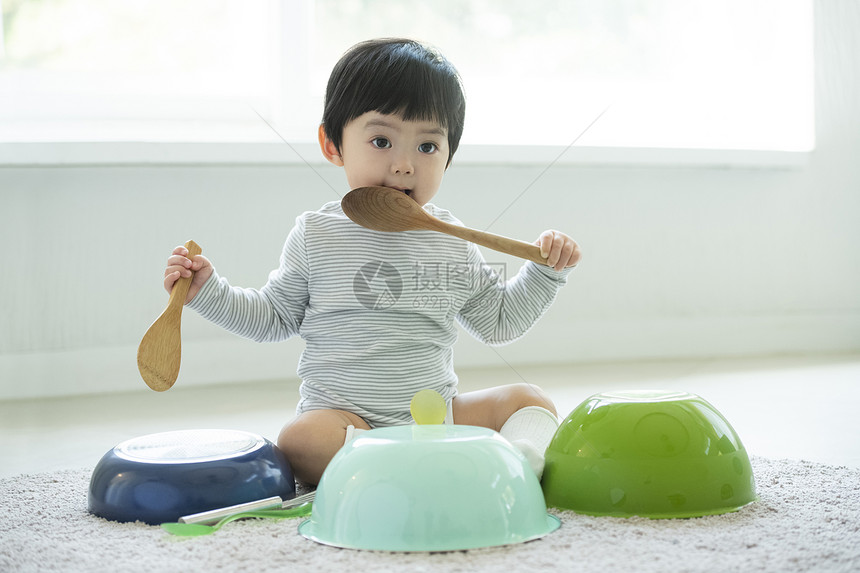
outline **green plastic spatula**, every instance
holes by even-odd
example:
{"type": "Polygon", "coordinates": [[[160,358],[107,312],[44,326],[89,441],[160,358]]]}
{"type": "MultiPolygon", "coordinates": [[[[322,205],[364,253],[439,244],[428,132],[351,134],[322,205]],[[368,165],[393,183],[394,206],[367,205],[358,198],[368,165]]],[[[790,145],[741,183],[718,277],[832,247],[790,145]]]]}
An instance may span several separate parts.
{"type": "Polygon", "coordinates": [[[227,516],[222,519],[213,525],[206,525],[198,523],[162,523],[161,527],[170,534],[178,536],[191,537],[202,536],[212,534],[226,524],[233,521],[246,518],[265,518],[280,519],[302,517],[309,515],[312,509],[312,503],[308,503],[298,507],[289,509],[281,509],[261,510],[242,512],[227,516]]]}

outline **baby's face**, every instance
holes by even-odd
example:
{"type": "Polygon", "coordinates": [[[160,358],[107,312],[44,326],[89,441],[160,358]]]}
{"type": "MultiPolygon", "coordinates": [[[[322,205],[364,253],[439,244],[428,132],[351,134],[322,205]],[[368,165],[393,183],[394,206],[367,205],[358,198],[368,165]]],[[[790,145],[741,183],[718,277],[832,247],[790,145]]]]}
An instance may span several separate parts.
{"type": "Polygon", "coordinates": [[[447,130],[434,121],[405,121],[398,115],[388,115],[372,111],[359,116],[344,127],[341,148],[341,156],[346,175],[351,189],[367,186],[382,186],[391,187],[405,192],[422,206],[431,200],[438,190],[447,165],[448,149],[447,130]]]}

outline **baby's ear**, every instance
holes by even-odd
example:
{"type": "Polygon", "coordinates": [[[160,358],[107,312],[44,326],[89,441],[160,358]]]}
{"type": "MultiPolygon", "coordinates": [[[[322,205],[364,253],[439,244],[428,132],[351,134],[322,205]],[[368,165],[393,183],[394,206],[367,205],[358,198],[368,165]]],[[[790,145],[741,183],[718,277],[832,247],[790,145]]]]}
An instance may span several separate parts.
{"type": "Polygon", "coordinates": [[[328,161],[337,166],[342,167],[344,163],[339,151],[332,141],[327,136],[325,130],[324,125],[320,124],[318,131],[318,139],[321,150],[324,156],[328,161]]]}

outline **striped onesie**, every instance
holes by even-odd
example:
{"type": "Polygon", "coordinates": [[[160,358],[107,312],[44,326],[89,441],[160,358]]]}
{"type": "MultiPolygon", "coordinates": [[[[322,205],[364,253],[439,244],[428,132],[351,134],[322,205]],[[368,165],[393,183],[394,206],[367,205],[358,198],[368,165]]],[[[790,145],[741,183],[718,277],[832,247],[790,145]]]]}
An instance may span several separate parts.
{"type": "MultiPolygon", "coordinates": [[[[267,283],[259,290],[231,286],[216,270],[189,305],[206,319],[236,334],[259,342],[283,340],[299,334],[306,343],[297,371],[301,381],[298,413],[318,409],[338,409],[355,413],[373,427],[411,423],[409,403],[416,391],[428,388],[439,392],[449,403],[457,393],[457,377],[453,368],[453,347],[457,337],[456,320],[474,337],[493,346],[508,343],[523,335],[549,307],[571,269],[559,271],[527,261],[517,276],[505,282],[501,266],[486,263],[475,245],[431,230],[390,233],[367,230],[347,219],[338,202],[330,202],[317,211],[301,214],[286,241],[278,268],[270,273],[267,283]]],[[[460,224],[449,212],[427,203],[425,210],[444,221],[460,224]]]]}

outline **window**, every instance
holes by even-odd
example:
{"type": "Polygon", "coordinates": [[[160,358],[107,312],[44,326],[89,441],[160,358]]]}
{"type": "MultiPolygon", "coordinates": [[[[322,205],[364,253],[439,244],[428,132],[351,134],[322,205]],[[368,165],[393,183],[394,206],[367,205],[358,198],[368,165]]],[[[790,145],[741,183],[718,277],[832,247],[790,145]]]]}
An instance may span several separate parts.
{"type": "Polygon", "coordinates": [[[252,106],[271,113],[272,99],[272,75],[277,59],[267,32],[269,4],[265,2],[238,3],[221,0],[195,0],[142,2],[109,0],[2,0],[5,51],[0,67],[0,128],[4,140],[42,141],[59,140],[95,141],[169,137],[170,132],[181,138],[236,136],[235,125],[247,119],[252,106]]]}
{"type": "Polygon", "coordinates": [[[408,36],[436,44],[460,70],[466,87],[468,107],[463,145],[566,146],[599,114],[608,109],[576,146],[807,151],[814,146],[812,19],[811,0],[535,0],[399,0],[254,0],[246,3],[226,0],[41,0],[1,0],[3,21],[0,79],[0,141],[271,141],[274,135],[262,117],[290,142],[314,141],[327,75],[342,52],[355,42],[375,36],[408,36]]]}
{"type": "MultiPolygon", "coordinates": [[[[611,108],[577,144],[602,146],[806,150],[813,146],[812,7],[806,0],[532,0],[481,0],[438,2],[389,2],[385,0],[317,0],[314,29],[318,31],[312,68],[324,74],[343,48],[368,36],[405,35],[435,40],[462,73],[467,91],[467,125],[463,143],[485,143],[567,145],[607,106],[611,108]]],[[[315,77],[312,85],[324,85],[324,75],[315,77]]]]}

